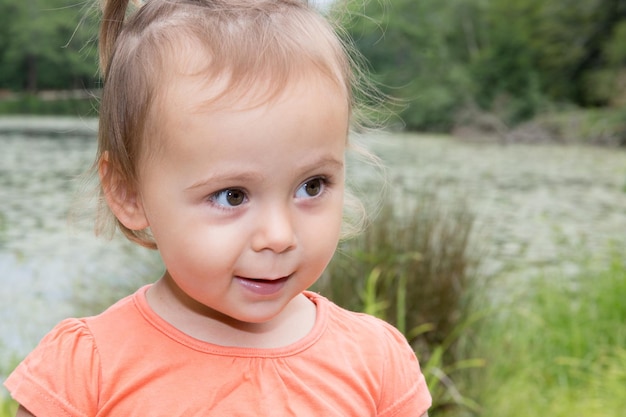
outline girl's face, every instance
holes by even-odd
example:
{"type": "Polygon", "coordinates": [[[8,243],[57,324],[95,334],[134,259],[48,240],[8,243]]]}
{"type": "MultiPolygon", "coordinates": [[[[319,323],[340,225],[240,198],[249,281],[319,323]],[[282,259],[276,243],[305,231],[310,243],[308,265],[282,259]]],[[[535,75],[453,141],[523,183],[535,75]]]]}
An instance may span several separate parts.
{"type": "Polygon", "coordinates": [[[253,97],[239,101],[234,109],[203,105],[212,94],[198,77],[179,77],[169,87],[158,122],[161,126],[158,140],[163,143],[140,167],[138,198],[140,214],[152,231],[167,270],[166,277],[185,294],[209,310],[245,323],[266,323],[277,317],[294,298],[319,278],[335,251],[342,221],[344,186],[344,159],[348,119],[347,101],[338,88],[322,77],[311,77],[288,85],[277,99],[261,105],[253,97]]]}

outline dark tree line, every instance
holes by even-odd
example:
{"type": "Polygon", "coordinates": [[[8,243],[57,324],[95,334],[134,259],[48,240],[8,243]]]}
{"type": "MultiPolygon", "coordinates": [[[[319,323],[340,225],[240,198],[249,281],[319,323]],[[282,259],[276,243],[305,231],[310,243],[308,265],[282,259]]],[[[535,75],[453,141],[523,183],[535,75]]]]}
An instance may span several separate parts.
{"type": "MultiPolygon", "coordinates": [[[[507,123],[517,123],[541,112],[571,106],[584,107],[617,108],[626,104],[626,0],[334,0],[343,25],[371,66],[372,75],[386,94],[402,99],[404,107],[400,114],[409,129],[449,131],[464,111],[471,108],[493,113],[507,123]]],[[[97,65],[97,0],[0,0],[0,90],[35,92],[52,89],[88,89],[98,86],[97,65]]]]}

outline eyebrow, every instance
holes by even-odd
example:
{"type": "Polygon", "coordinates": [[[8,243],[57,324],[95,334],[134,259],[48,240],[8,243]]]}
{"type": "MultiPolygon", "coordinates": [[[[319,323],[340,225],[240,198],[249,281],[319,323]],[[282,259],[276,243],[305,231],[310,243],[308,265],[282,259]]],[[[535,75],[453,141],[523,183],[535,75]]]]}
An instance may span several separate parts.
{"type": "MultiPolygon", "coordinates": [[[[265,178],[265,175],[252,172],[227,172],[222,174],[211,175],[198,181],[186,188],[186,190],[194,190],[215,182],[223,182],[242,183],[261,180],[265,178]]],[[[344,166],[344,162],[331,156],[325,156],[312,162],[301,169],[301,174],[327,169],[336,170],[343,170],[344,166]]]]}
{"type": "Polygon", "coordinates": [[[331,156],[324,156],[314,161],[306,166],[302,171],[303,173],[317,170],[322,169],[343,169],[344,165],[344,162],[331,156]]]}
{"type": "Polygon", "coordinates": [[[211,175],[197,182],[186,188],[186,190],[193,190],[215,182],[227,182],[242,183],[262,179],[262,176],[257,174],[244,172],[242,173],[232,173],[234,174],[227,173],[216,175],[211,175]]]}

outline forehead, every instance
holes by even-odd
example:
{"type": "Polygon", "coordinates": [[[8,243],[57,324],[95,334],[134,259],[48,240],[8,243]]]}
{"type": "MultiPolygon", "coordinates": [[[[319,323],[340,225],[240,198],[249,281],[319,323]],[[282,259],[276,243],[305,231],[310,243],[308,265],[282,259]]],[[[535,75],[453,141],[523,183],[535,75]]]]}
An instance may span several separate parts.
{"type": "MultiPolygon", "coordinates": [[[[227,73],[213,75],[198,71],[188,71],[172,78],[167,84],[167,89],[161,102],[160,123],[171,124],[190,123],[199,118],[214,121],[209,126],[220,126],[224,118],[252,121],[257,118],[257,124],[262,125],[264,116],[278,109],[287,110],[285,102],[302,110],[290,112],[284,117],[299,118],[304,122],[317,117],[330,117],[329,113],[333,113],[335,124],[341,124],[347,136],[349,117],[349,101],[340,87],[326,76],[317,71],[311,70],[295,73],[288,79],[280,79],[254,74],[252,80],[232,80],[232,75],[227,73]]],[[[289,121],[277,119],[277,123],[289,121]]]]}
{"type": "Polygon", "coordinates": [[[246,57],[243,63],[241,59],[233,59],[233,62],[223,62],[223,58],[216,57],[209,48],[195,38],[179,38],[162,58],[161,95],[166,103],[172,95],[183,93],[188,97],[203,96],[203,104],[208,107],[213,106],[220,108],[236,107],[242,103],[261,105],[270,103],[282,94],[290,86],[304,82],[322,82],[332,87],[336,94],[344,98],[347,105],[350,106],[349,80],[344,79],[344,75],[331,63],[314,62],[306,54],[291,57],[288,61],[265,58],[246,57]]]}
{"type": "MultiPolygon", "coordinates": [[[[158,170],[171,169],[195,179],[227,172],[253,172],[257,175],[274,176],[279,168],[284,173],[297,171],[302,166],[314,167],[326,160],[333,160],[342,164],[346,148],[349,119],[349,106],[337,87],[326,78],[319,75],[290,81],[280,89],[280,93],[268,98],[263,87],[260,92],[253,90],[234,101],[229,94],[215,101],[215,91],[205,87],[206,81],[196,75],[176,78],[168,89],[158,121],[159,149],[143,168],[159,166],[158,170]]],[[[217,86],[217,92],[221,92],[224,86],[217,86]]]]}

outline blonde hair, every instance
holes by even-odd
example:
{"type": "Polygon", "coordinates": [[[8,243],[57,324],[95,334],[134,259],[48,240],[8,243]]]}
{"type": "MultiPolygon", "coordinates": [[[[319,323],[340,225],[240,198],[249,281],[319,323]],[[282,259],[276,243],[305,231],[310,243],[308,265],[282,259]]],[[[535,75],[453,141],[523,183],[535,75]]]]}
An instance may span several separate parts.
{"type": "MultiPolygon", "coordinates": [[[[167,78],[167,62],[175,57],[180,48],[201,48],[196,52],[207,56],[207,75],[211,78],[226,75],[228,82],[221,95],[244,94],[254,86],[267,85],[269,96],[275,95],[294,77],[315,71],[331,79],[345,95],[348,106],[353,107],[354,74],[351,54],[333,26],[304,0],[150,0],[146,2],[137,1],[129,5],[129,0],[102,0],[102,20],[99,43],[101,73],[105,81],[100,108],[99,143],[95,169],[104,155],[125,189],[135,190],[138,179],[138,160],[148,147],[144,143],[151,135],[159,100],[163,95],[167,78]]],[[[130,230],[114,217],[104,200],[100,198],[96,231],[103,232],[112,224],[116,225],[128,239],[150,248],[157,248],[149,230],[130,230]]]]}

